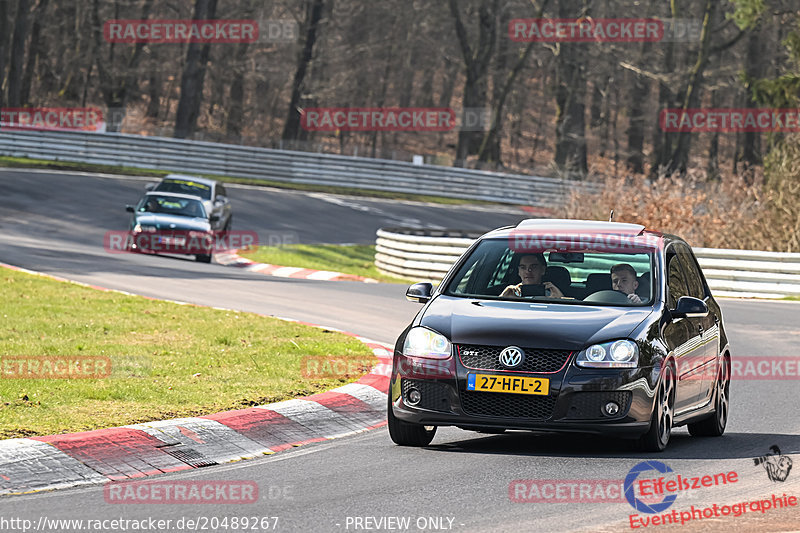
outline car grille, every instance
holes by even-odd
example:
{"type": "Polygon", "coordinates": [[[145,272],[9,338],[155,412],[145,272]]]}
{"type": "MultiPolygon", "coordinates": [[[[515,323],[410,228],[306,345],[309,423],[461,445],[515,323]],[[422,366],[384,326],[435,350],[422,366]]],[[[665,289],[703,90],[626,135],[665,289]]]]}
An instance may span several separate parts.
{"type": "Polygon", "coordinates": [[[446,412],[451,411],[447,386],[440,382],[432,380],[416,380],[403,378],[401,381],[401,386],[404,402],[407,398],[408,391],[412,388],[416,388],[420,392],[421,396],[420,403],[411,407],[446,412]]]}
{"type": "Polygon", "coordinates": [[[569,407],[565,418],[570,419],[601,419],[620,418],[626,415],[630,406],[632,395],[631,391],[592,391],[590,392],[580,392],[572,393],[569,397],[569,407]],[[604,414],[602,410],[604,405],[612,401],[616,403],[620,406],[619,412],[612,417],[604,414]]]}
{"type": "MultiPolygon", "coordinates": [[[[526,356],[522,364],[512,369],[516,372],[550,373],[559,371],[568,360],[572,352],[568,350],[560,350],[529,348],[523,348],[526,356]]],[[[458,351],[461,362],[465,367],[473,369],[502,370],[510,370],[499,363],[499,355],[505,347],[473,345],[458,345],[458,351]]]]}
{"type": "Polygon", "coordinates": [[[471,415],[507,418],[544,420],[550,418],[556,402],[556,396],[541,396],[472,391],[461,391],[461,403],[464,411],[471,415]]]}

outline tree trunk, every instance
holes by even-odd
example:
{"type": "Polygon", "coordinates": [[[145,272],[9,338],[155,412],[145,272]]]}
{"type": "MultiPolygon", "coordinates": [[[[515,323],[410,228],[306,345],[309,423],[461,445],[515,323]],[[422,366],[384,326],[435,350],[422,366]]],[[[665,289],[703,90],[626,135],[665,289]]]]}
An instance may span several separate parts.
{"type": "MultiPolygon", "coordinates": [[[[627,134],[627,167],[631,172],[640,174],[644,173],[644,155],[643,151],[644,145],[646,104],[650,91],[650,81],[639,72],[632,72],[633,79],[630,86],[629,100],[629,120],[627,134]]],[[[645,42],[642,47],[640,64],[645,64],[649,56],[650,44],[645,42]]]]}
{"type": "Polygon", "coordinates": [[[8,2],[2,1],[4,2],[0,2],[0,110],[5,106],[5,96],[2,90],[5,80],[5,60],[7,56],[8,49],[6,36],[8,31],[7,28],[7,21],[8,11],[7,13],[8,2]]]}
{"type": "MultiPolygon", "coordinates": [[[[587,151],[585,133],[586,129],[585,118],[586,81],[584,60],[588,47],[581,43],[560,43],[556,66],[556,101],[557,107],[556,130],[556,146],[555,161],[556,165],[570,173],[584,175],[588,172],[587,151]]],[[[580,0],[570,0],[559,3],[559,17],[564,18],[574,17],[578,14],[585,14],[585,4],[580,0]]]]}
{"type": "Polygon", "coordinates": [[[459,69],[458,64],[454,63],[446,63],[444,67],[441,71],[443,73],[442,88],[439,95],[437,106],[446,108],[450,107],[455,87],[455,83],[459,69]]]}
{"type": "MultiPolygon", "coordinates": [[[[466,78],[463,97],[463,110],[474,110],[483,109],[486,103],[488,84],[488,67],[493,54],[496,37],[496,22],[494,17],[498,10],[498,0],[483,0],[479,8],[479,33],[477,46],[474,53],[468,39],[467,33],[458,10],[459,6],[456,0],[449,0],[450,10],[454,20],[457,35],[465,65],[466,78]]],[[[483,136],[481,131],[468,131],[462,128],[459,132],[454,166],[464,166],[468,155],[479,152],[483,136]]]]}
{"type": "Polygon", "coordinates": [[[230,88],[228,103],[229,112],[227,117],[226,126],[226,132],[228,136],[241,137],[243,124],[244,106],[245,63],[249,44],[245,42],[239,44],[237,48],[234,62],[236,66],[230,88]]]}
{"type": "MultiPolygon", "coordinates": [[[[101,94],[107,107],[106,121],[108,132],[119,132],[126,113],[126,106],[130,92],[138,81],[138,65],[141,59],[145,44],[137,42],[124,64],[124,68],[120,69],[116,64],[123,60],[116,58],[114,44],[110,45],[107,63],[103,58],[102,49],[104,40],[102,34],[103,26],[99,10],[99,0],[94,0],[92,4],[91,13],[93,44],[90,54],[97,68],[101,94]],[[115,76],[117,69],[123,72],[119,77],[115,76]]],[[[143,0],[141,8],[142,18],[146,18],[151,9],[154,0],[143,0]]],[[[86,76],[87,81],[84,86],[84,93],[88,88],[90,68],[86,76]]]]}
{"type": "Polygon", "coordinates": [[[33,76],[37,68],[43,47],[41,36],[41,23],[44,18],[44,13],[47,8],[48,0],[39,0],[33,14],[33,18],[27,62],[23,76],[21,91],[21,101],[27,104],[30,103],[30,95],[33,76]]]}
{"type": "Polygon", "coordinates": [[[316,42],[319,23],[322,18],[325,0],[305,0],[306,11],[304,44],[298,58],[293,81],[287,118],[282,137],[286,140],[299,140],[304,139],[308,136],[301,126],[301,118],[300,105],[306,74],[313,58],[314,46],[316,42]]]}
{"type": "MultiPolygon", "coordinates": [[[[745,62],[745,83],[744,107],[750,109],[755,108],[758,104],[754,100],[751,91],[751,82],[765,76],[764,48],[763,43],[765,37],[762,24],[758,24],[752,31],[748,38],[745,62]]],[[[759,132],[748,131],[743,133],[741,140],[742,144],[740,150],[737,150],[734,160],[736,165],[739,161],[743,163],[743,174],[747,182],[752,183],[753,177],[753,167],[762,164],[761,137],[759,132]]]]}
{"type": "MultiPolygon", "coordinates": [[[[210,43],[190,43],[188,47],[185,67],[182,75],[180,97],[176,117],[174,137],[179,138],[187,138],[195,132],[202,102],[204,81],[210,52],[210,43]]],[[[206,20],[215,18],[217,4],[217,0],[195,0],[193,20],[206,20]]]]}
{"type": "Polygon", "coordinates": [[[25,56],[25,47],[29,31],[28,26],[30,6],[30,0],[18,0],[17,5],[17,11],[14,24],[14,29],[11,46],[11,52],[8,79],[8,106],[12,108],[20,107],[22,104],[22,85],[23,67],[25,56]]]}
{"type": "MultiPolygon", "coordinates": [[[[700,50],[694,67],[691,72],[690,81],[684,92],[682,106],[683,110],[699,107],[704,73],[709,61],[712,20],[718,4],[718,0],[706,0],[700,50]]],[[[677,145],[671,156],[667,169],[667,174],[672,174],[676,172],[685,173],[687,169],[692,136],[692,132],[679,132],[677,138],[677,145]]]]}
{"type": "Polygon", "coordinates": [[[145,117],[153,119],[158,119],[159,115],[160,100],[161,80],[156,68],[150,70],[148,81],[148,89],[147,93],[148,97],[148,105],[145,113],[145,117]]]}

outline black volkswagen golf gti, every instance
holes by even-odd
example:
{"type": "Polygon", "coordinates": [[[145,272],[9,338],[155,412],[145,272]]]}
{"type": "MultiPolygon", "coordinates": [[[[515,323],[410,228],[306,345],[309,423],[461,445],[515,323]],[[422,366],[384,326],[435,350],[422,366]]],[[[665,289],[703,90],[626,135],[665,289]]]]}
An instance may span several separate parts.
{"type": "Polygon", "coordinates": [[[395,347],[389,397],[388,419],[391,438],[399,445],[424,446],[432,442],[437,426],[451,426],[496,434],[508,429],[590,433],[637,439],[643,451],[661,451],[667,446],[673,427],[686,425],[693,436],[722,436],[728,418],[730,351],[720,311],[689,245],[678,237],[647,230],[641,225],[571,220],[525,220],[517,226],[498,229],[483,235],[461,256],[435,290],[429,282],[410,286],[407,298],[426,304],[400,336],[395,347]]]}

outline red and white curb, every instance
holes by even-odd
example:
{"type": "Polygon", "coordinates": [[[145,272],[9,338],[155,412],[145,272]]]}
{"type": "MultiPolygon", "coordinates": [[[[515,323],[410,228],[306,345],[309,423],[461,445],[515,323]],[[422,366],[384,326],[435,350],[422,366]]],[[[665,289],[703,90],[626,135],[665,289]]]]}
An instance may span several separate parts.
{"type": "Polygon", "coordinates": [[[218,264],[226,266],[233,266],[246,270],[276,277],[300,279],[307,279],[327,281],[358,281],[368,283],[378,283],[378,281],[370,278],[354,275],[331,271],[316,270],[296,267],[290,267],[254,262],[246,258],[239,256],[235,250],[216,254],[214,256],[218,264]]]}
{"type": "MultiPolygon", "coordinates": [[[[0,494],[18,494],[131,479],[248,459],[277,452],[295,446],[343,437],[385,425],[387,394],[391,371],[392,347],[334,328],[323,328],[355,337],[371,349],[380,362],[357,382],[311,396],[243,409],[202,416],[150,422],[78,433],[0,440],[0,494]]],[[[0,266],[64,281],[68,280],[1,263],[0,266]]],[[[122,292],[72,281],[80,285],[113,292],[122,292]]],[[[284,318],[295,322],[316,327],[321,326],[284,318]]]]}

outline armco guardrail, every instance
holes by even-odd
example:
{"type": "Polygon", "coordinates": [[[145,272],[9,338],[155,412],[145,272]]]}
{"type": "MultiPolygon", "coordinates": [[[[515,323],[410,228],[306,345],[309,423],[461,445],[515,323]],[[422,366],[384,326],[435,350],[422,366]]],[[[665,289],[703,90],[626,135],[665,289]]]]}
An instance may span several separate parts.
{"type": "MultiPolygon", "coordinates": [[[[800,253],[789,253],[701,248],[693,248],[710,287],[716,296],[779,298],[787,296],[800,296],[800,253]]],[[[480,234],[480,232],[459,231],[436,231],[409,229],[379,229],[377,233],[375,263],[378,269],[384,273],[421,281],[440,281],[449,268],[480,234]]]]}
{"type": "Polygon", "coordinates": [[[561,205],[573,189],[582,188],[591,192],[597,192],[600,186],[592,183],[543,177],[509,174],[431,165],[416,165],[406,162],[291,151],[158,137],[149,137],[125,134],[52,131],[14,131],[5,129],[0,132],[0,154],[7,156],[108,165],[120,165],[134,168],[167,170],[244,178],[258,178],[285,182],[324,185],[482,200],[544,207],[561,205]]]}

